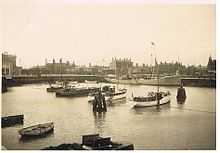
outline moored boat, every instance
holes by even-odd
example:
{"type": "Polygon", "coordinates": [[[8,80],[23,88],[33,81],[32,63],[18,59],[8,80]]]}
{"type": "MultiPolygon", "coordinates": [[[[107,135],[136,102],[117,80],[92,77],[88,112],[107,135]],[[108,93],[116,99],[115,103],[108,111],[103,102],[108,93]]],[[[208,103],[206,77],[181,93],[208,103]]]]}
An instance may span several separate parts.
{"type": "Polygon", "coordinates": [[[70,87],[72,88],[67,88],[60,90],[56,92],[56,96],[61,97],[74,97],[85,96],[89,96],[87,95],[91,92],[95,92],[100,90],[99,89],[98,87],[83,87],[77,88],[79,87],[75,88],[77,87],[70,87]]]}
{"type": "Polygon", "coordinates": [[[49,85],[51,86],[46,89],[48,93],[49,92],[55,92],[61,89],[64,89],[64,83],[62,82],[58,82],[58,80],[55,84],[51,84],[49,85]]]}
{"type": "Polygon", "coordinates": [[[99,136],[99,134],[93,134],[89,135],[83,135],[82,138],[82,143],[72,143],[66,144],[68,143],[57,145],[59,146],[52,146],[44,148],[43,150],[134,150],[134,145],[129,143],[113,142],[111,139],[111,137],[104,137],[104,138],[99,136]]]}
{"type": "MultiPolygon", "coordinates": [[[[104,86],[100,88],[101,94],[104,95],[108,92],[112,92],[116,89],[114,88],[116,87],[108,85],[104,85],[104,86]]],[[[91,91],[88,95],[88,102],[93,102],[95,100],[95,96],[99,94],[99,92],[95,91],[91,91]]]]}
{"type": "Polygon", "coordinates": [[[54,126],[53,122],[49,122],[49,123],[40,124],[32,126],[25,128],[22,129],[18,131],[21,136],[24,137],[37,137],[44,136],[49,133],[53,132],[54,128],[54,126]]]}
{"type": "Polygon", "coordinates": [[[159,92],[159,94],[156,93],[158,92],[149,92],[147,96],[143,97],[133,97],[134,107],[147,107],[158,106],[158,98],[159,100],[159,105],[162,105],[170,103],[170,94],[167,90],[167,92],[159,92]]]}
{"type": "Polygon", "coordinates": [[[117,89],[119,90],[115,90],[112,92],[107,92],[105,95],[105,99],[108,104],[113,104],[121,100],[126,99],[126,97],[127,89],[117,89]]]}
{"type": "MultiPolygon", "coordinates": [[[[132,98],[134,103],[134,107],[147,107],[158,106],[170,103],[170,93],[169,91],[165,92],[159,90],[160,84],[160,82],[159,67],[155,56],[155,68],[156,76],[157,76],[155,80],[157,87],[157,91],[155,92],[148,92],[148,94],[147,96],[139,97],[134,97],[132,93],[132,98]]],[[[156,47],[154,42],[151,42],[152,48],[156,47]]],[[[153,69],[152,72],[153,74],[153,69]]]]}

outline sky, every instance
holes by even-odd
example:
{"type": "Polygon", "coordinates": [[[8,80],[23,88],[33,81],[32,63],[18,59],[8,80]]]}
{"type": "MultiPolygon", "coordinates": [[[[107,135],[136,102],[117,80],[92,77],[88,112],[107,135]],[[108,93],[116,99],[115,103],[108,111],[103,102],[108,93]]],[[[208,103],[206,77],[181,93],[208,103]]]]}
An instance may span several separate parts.
{"type": "Polygon", "coordinates": [[[73,59],[77,65],[88,65],[91,61],[92,65],[108,65],[113,57],[122,58],[131,58],[134,63],[144,64],[152,64],[152,58],[157,57],[157,61],[165,61],[170,62],[178,60],[186,65],[207,65],[209,55],[215,58],[216,54],[216,26],[215,5],[212,0],[212,4],[179,4],[143,3],[139,0],[140,3],[89,3],[81,3],[71,0],[22,0],[18,1],[6,0],[1,5],[1,22],[0,26],[1,30],[1,52],[6,52],[17,55],[17,65],[25,67],[30,67],[36,65],[44,65],[46,57],[48,62],[52,62],[53,57],[57,62],[61,57],[64,61],[68,60],[72,63],[73,59]],[[150,45],[153,41],[155,46],[150,45]]]}

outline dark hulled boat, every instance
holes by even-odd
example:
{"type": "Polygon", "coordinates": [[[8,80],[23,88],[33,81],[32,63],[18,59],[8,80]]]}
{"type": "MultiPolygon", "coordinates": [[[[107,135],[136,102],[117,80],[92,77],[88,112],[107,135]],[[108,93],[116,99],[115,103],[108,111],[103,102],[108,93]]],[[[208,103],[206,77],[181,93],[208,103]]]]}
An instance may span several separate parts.
{"type": "Polygon", "coordinates": [[[91,92],[96,92],[100,90],[98,87],[90,87],[86,88],[88,87],[84,87],[78,88],[74,87],[72,88],[67,88],[60,90],[56,92],[56,96],[61,97],[74,97],[85,96],[89,96],[87,95],[91,92]]]}
{"type": "Polygon", "coordinates": [[[93,134],[91,135],[86,135],[82,136],[82,144],[77,143],[69,144],[63,144],[56,146],[52,146],[42,149],[45,150],[134,150],[134,145],[132,144],[127,143],[123,143],[115,142],[111,141],[111,138],[109,137],[104,138],[99,136],[99,134],[93,134]]]}
{"type": "Polygon", "coordinates": [[[16,115],[12,116],[2,117],[1,122],[1,126],[3,127],[7,127],[12,126],[18,124],[23,124],[24,115],[16,115]]]}

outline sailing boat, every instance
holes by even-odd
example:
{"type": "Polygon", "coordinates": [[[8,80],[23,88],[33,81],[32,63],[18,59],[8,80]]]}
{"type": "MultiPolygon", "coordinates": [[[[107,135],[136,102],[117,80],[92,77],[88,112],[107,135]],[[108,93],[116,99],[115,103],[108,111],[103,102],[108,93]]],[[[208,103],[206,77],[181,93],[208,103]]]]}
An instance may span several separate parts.
{"type": "MultiPolygon", "coordinates": [[[[155,92],[148,92],[147,96],[142,96],[134,97],[132,93],[132,100],[134,103],[134,107],[149,107],[163,105],[169,103],[170,103],[170,93],[169,91],[163,92],[165,91],[160,91],[159,88],[159,67],[157,63],[156,58],[155,59],[155,66],[157,69],[157,91],[155,92]]],[[[152,45],[154,45],[153,43],[152,41],[152,45]]]]}

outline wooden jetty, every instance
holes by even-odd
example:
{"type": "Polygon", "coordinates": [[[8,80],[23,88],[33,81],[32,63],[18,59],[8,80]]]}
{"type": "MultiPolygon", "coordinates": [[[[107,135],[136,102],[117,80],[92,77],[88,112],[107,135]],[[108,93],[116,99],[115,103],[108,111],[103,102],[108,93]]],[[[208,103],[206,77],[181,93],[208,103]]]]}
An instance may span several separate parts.
{"type": "Polygon", "coordinates": [[[132,144],[128,144],[115,142],[111,141],[111,137],[108,137],[104,138],[99,136],[101,135],[97,134],[93,134],[91,135],[83,135],[82,138],[82,144],[77,143],[67,144],[63,144],[56,146],[52,146],[42,149],[45,150],[134,150],[134,145],[132,144]]]}
{"type": "Polygon", "coordinates": [[[13,126],[17,124],[23,124],[24,115],[23,114],[21,115],[16,115],[12,116],[2,117],[1,124],[2,127],[6,127],[13,126]]]}

